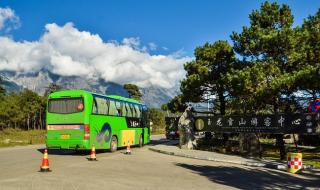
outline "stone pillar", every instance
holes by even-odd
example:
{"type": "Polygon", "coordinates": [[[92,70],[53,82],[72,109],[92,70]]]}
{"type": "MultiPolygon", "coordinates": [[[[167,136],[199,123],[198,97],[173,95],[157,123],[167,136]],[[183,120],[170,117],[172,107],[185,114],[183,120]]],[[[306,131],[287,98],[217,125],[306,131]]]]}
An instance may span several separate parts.
{"type": "Polygon", "coordinates": [[[259,139],[254,133],[240,133],[239,136],[239,143],[240,153],[244,156],[257,157],[261,157],[261,148],[260,144],[259,139]]]}
{"type": "Polygon", "coordinates": [[[190,106],[188,107],[187,107],[185,111],[180,118],[178,123],[179,135],[180,137],[179,141],[179,145],[181,149],[194,149],[196,144],[195,142],[194,131],[194,118],[191,111],[192,109],[192,107],[190,106]]]}

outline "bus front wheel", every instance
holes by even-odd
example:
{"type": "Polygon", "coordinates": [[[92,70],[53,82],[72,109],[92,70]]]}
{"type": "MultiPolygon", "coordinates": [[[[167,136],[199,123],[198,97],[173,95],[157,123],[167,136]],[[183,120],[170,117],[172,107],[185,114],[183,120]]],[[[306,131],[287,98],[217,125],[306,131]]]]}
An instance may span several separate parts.
{"type": "Polygon", "coordinates": [[[110,152],[114,152],[117,151],[117,140],[116,136],[112,136],[111,142],[110,145],[110,152]]]}
{"type": "Polygon", "coordinates": [[[143,147],[143,135],[141,133],[139,140],[139,146],[140,148],[143,147]]]}

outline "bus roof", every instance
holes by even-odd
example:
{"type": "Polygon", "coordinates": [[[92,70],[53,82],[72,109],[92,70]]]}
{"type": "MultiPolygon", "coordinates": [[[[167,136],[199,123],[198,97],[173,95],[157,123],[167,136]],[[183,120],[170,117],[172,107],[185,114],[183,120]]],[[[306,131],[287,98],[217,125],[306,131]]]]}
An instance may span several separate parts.
{"type": "Polygon", "coordinates": [[[77,95],[87,93],[102,96],[117,100],[124,101],[132,103],[140,104],[144,105],[138,101],[134,99],[124,97],[117,95],[105,95],[97,93],[91,92],[84,90],[62,90],[50,94],[49,97],[50,98],[56,98],[70,96],[72,97],[77,95]]]}
{"type": "Polygon", "coordinates": [[[140,102],[134,99],[124,97],[117,95],[105,95],[110,98],[124,101],[133,103],[142,104],[140,102]]]}

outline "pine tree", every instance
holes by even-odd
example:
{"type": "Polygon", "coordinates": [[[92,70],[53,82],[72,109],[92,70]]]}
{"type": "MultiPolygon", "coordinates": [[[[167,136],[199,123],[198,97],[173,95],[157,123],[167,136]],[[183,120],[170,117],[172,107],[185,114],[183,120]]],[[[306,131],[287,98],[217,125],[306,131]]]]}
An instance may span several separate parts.
{"type": "Polygon", "coordinates": [[[136,99],[136,100],[140,101],[142,96],[142,93],[140,91],[138,86],[133,84],[124,84],[124,86],[123,86],[125,90],[127,90],[128,93],[130,98],[136,99]]]}

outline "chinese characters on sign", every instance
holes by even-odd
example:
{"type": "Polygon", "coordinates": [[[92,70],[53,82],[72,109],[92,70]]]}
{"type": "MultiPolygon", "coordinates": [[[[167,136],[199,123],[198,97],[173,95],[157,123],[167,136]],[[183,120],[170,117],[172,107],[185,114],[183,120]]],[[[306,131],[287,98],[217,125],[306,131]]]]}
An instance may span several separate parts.
{"type": "Polygon", "coordinates": [[[251,120],[251,125],[255,127],[259,126],[258,125],[258,119],[255,117],[254,116],[251,120]]]}
{"type": "Polygon", "coordinates": [[[257,115],[229,116],[211,116],[207,117],[203,116],[195,117],[198,118],[202,118],[204,122],[204,126],[201,131],[226,132],[234,133],[241,132],[248,132],[275,133],[314,133],[318,121],[315,119],[317,118],[315,114],[294,114],[290,115],[284,114],[280,114],[278,115],[257,115]]]}

